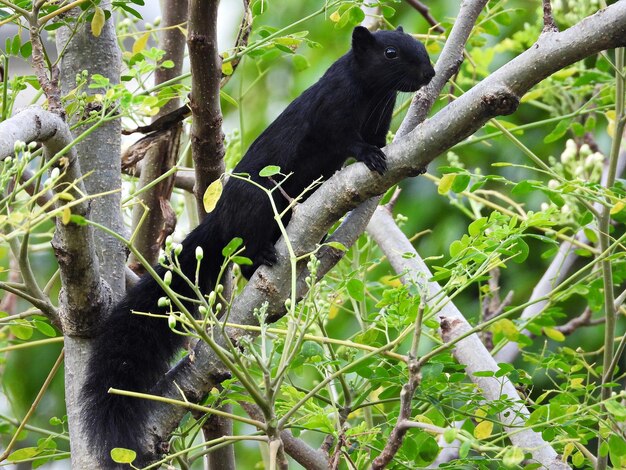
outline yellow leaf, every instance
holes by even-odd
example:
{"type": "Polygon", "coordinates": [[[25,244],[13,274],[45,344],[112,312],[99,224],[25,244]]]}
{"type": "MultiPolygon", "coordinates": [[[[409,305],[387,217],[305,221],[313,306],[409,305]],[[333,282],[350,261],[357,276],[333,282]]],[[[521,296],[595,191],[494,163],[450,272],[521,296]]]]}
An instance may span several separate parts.
{"type": "Polygon", "coordinates": [[[528,101],[536,99],[542,96],[544,92],[544,89],[536,89],[527,93],[521,98],[521,102],[528,102],[528,101]]]}
{"type": "Polygon", "coordinates": [[[516,325],[511,320],[507,319],[502,319],[495,322],[490,328],[493,333],[500,333],[506,338],[513,341],[516,339],[519,334],[519,331],[516,325]]]}
{"type": "Polygon", "coordinates": [[[430,54],[436,54],[440,52],[441,51],[441,47],[439,43],[432,41],[433,42],[429,42],[426,46],[427,52],[430,54]]]}
{"type": "Polygon", "coordinates": [[[583,386],[583,384],[584,378],[573,378],[571,381],[571,387],[574,388],[582,388],[583,386]]]}
{"type": "Polygon", "coordinates": [[[69,193],[65,192],[58,194],[59,199],[63,200],[72,201],[75,199],[73,195],[69,193]]]}
{"type": "Polygon", "coordinates": [[[341,16],[338,11],[336,11],[329,16],[330,20],[334,22],[338,22],[341,16]]]}
{"type": "Polygon", "coordinates": [[[91,28],[93,36],[99,37],[101,33],[105,23],[105,16],[104,12],[101,7],[96,7],[93,18],[91,22],[91,28]]]}
{"type": "Polygon", "coordinates": [[[206,212],[209,213],[213,211],[222,193],[223,186],[222,185],[221,179],[217,179],[207,187],[203,197],[203,205],[206,212]]]}
{"type": "Polygon", "coordinates": [[[456,173],[447,173],[449,174],[444,174],[440,180],[438,188],[438,194],[443,195],[447,194],[451,187],[456,177],[456,173]]]}
{"type": "Polygon", "coordinates": [[[233,71],[233,69],[232,62],[223,62],[222,65],[222,73],[227,76],[232,75],[233,71]]]}
{"type": "Polygon", "coordinates": [[[395,288],[396,287],[400,287],[402,284],[399,278],[395,276],[393,276],[388,275],[380,278],[380,282],[384,285],[395,288]]]}
{"type": "Polygon", "coordinates": [[[569,67],[571,68],[566,68],[558,71],[553,74],[554,77],[562,79],[570,77],[577,73],[579,71],[575,68],[573,68],[569,67]]]}
{"type": "Polygon", "coordinates": [[[334,303],[330,305],[328,317],[331,320],[335,318],[339,312],[339,305],[338,305],[334,303]]]}
{"type": "Polygon", "coordinates": [[[62,215],[61,220],[64,225],[66,225],[70,222],[71,216],[71,209],[67,206],[65,206],[62,211],[62,215]]]}
{"type": "Polygon", "coordinates": [[[144,50],[150,37],[150,33],[146,32],[135,41],[132,48],[133,55],[138,53],[144,50]]]}
{"type": "Polygon", "coordinates": [[[610,137],[614,137],[615,129],[615,121],[616,115],[615,110],[610,110],[606,112],[605,111],[605,116],[608,122],[607,131],[607,132],[610,137]]]}
{"type": "Polygon", "coordinates": [[[554,328],[548,327],[544,327],[543,330],[544,334],[549,338],[554,340],[558,342],[562,342],[566,339],[565,338],[564,334],[558,330],[554,328]]]}
{"type": "Polygon", "coordinates": [[[477,408],[474,413],[476,421],[478,422],[482,422],[483,421],[482,417],[483,418],[487,416],[487,411],[483,408],[477,408]]]}
{"type": "Polygon", "coordinates": [[[612,215],[619,213],[625,207],[625,203],[623,201],[619,201],[611,208],[610,213],[612,215]]]}
{"type": "Polygon", "coordinates": [[[475,438],[480,439],[485,439],[491,436],[493,429],[493,422],[489,421],[481,421],[475,428],[473,434],[475,438]]]}

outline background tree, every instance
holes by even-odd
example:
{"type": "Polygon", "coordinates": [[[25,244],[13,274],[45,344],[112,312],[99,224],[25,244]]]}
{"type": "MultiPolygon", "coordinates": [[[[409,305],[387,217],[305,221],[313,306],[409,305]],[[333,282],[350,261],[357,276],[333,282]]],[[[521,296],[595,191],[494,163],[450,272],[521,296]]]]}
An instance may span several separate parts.
{"type": "MultiPolygon", "coordinates": [[[[350,165],[319,187],[296,211],[277,246],[280,261],[273,269],[262,267],[246,285],[239,275],[236,242],[226,251],[236,267],[225,289],[202,298],[201,321],[192,322],[188,312],[172,310],[169,325],[199,341],[149,394],[134,394],[155,401],[152,436],[145,436],[144,451],[165,455],[161,461],[178,467],[247,468],[262,458],[269,468],[286,467],[288,456],[306,468],[415,468],[452,462],[477,467],[621,467],[625,459],[622,355],[625,343],[618,320],[624,298],[624,192],[620,154],[624,129],[624,49],[626,41],[626,2],[567,2],[469,1],[450,11],[435,1],[430,10],[420,3],[333,1],[314,5],[256,1],[232,14],[233,3],[163,1],[163,19],[144,24],[139,1],[0,1],[0,25],[14,25],[3,54],[0,135],[2,302],[3,377],[7,399],[1,429],[6,447],[1,460],[39,465],[71,456],[72,468],[99,468],[84,444],[78,397],[91,340],[102,317],[138,273],[154,263],[161,247],[168,253],[211,204],[222,168],[231,169],[251,142],[282,108],[317,78],[347,48],[351,27],[362,22],[372,28],[402,26],[418,35],[436,61],[437,77],[398,109],[397,131],[386,148],[390,170],[380,178],[359,165],[350,165]],[[121,125],[148,134],[121,153],[121,125]],[[165,116],[144,127],[152,116],[163,116],[188,99],[176,116],[192,113],[191,126],[165,116]],[[230,42],[218,41],[218,19],[233,17],[230,42]],[[423,177],[409,180],[440,154],[446,154],[423,177]],[[184,39],[188,44],[191,75],[184,72],[184,39]],[[33,75],[18,70],[20,58],[28,59],[33,75]],[[18,101],[36,104],[19,113],[18,101]],[[131,270],[123,268],[128,250],[131,270]]],[[[133,452],[118,448],[113,457],[121,462],[133,462],[133,452]]]]}

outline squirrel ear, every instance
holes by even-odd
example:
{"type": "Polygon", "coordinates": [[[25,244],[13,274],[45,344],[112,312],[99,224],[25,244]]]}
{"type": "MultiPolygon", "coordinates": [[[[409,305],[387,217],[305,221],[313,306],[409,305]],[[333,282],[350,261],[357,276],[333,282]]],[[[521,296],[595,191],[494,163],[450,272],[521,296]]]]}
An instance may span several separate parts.
{"type": "Polygon", "coordinates": [[[402,26],[398,26],[396,29],[396,31],[403,32],[404,32],[403,28],[402,26]]]}
{"type": "Polygon", "coordinates": [[[358,50],[364,49],[373,44],[375,41],[374,37],[370,31],[366,28],[362,26],[358,26],[354,28],[352,35],[352,45],[353,49],[358,50]]]}

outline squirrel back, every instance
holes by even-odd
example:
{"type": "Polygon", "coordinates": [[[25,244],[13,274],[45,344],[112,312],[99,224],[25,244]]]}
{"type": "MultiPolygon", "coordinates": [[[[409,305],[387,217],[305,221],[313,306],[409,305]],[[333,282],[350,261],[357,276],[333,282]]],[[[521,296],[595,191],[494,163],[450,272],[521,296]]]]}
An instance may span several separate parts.
{"type": "MultiPolygon", "coordinates": [[[[382,174],[386,169],[386,157],[380,148],[385,146],[397,91],[415,91],[432,79],[434,72],[424,46],[402,30],[371,32],[362,27],[355,27],[352,37],[352,49],[334,63],[319,80],[291,103],[252,144],[232,173],[247,173],[253,181],[271,189],[277,182],[259,175],[259,171],[270,164],[280,167],[282,175],[291,174],[281,185],[284,192],[274,191],[273,198],[279,213],[289,205],[288,197],[297,198],[316,179],[326,179],[339,169],[349,156],[382,174]]],[[[184,344],[185,338],[172,332],[166,319],[134,314],[133,311],[163,314],[166,310],[158,305],[158,299],[165,295],[151,275],[144,275],[135,287],[130,289],[102,323],[101,333],[95,338],[87,369],[87,378],[82,392],[83,412],[92,449],[97,452],[104,468],[117,468],[108,455],[112,447],[124,447],[137,451],[139,465],[156,459],[164,446],[147,438],[146,422],[152,405],[151,401],[107,394],[110,387],[147,393],[165,373],[174,355],[184,344]]],[[[274,246],[280,234],[268,196],[248,181],[230,177],[215,208],[185,239],[179,263],[186,276],[193,280],[196,267],[195,249],[199,246],[205,251],[198,280],[203,294],[213,289],[223,260],[221,249],[235,237],[241,237],[246,245],[244,254],[254,262],[241,271],[248,278],[260,264],[272,265],[277,261],[274,246]]],[[[193,298],[192,290],[181,279],[174,275],[171,286],[177,292],[193,298]]],[[[157,272],[162,278],[166,269],[157,266],[157,272]]],[[[286,224],[291,216],[288,212],[282,221],[286,224]]]]}

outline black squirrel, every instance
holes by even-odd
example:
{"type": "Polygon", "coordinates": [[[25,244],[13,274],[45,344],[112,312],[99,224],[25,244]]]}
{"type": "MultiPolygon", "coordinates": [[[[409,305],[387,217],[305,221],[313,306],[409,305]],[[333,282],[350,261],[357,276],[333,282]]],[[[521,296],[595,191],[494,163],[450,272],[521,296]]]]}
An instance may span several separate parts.
{"type": "MultiPolygon", "coordinates": [[[[283,194],[274,190],[274,201],[280,212],[290,204],[286,196],[297,197],[317,178],[328,179],[351,156],[381,174],[386,170],[386,156],[380,148],[385,146],[397,92],[413,92],[428,83],[435,74],[424,46],[402,30],[371,32],[360,26],[353,30],[351,50],[335,62],[317,82],[295,99],[253,143],[233,172],[247,174],[258,184],[271,188],[276,182],[259,176],[259,171],[269,165],[277,165],[283,174],[293,173],[282,184],[283,194]]],[[[166,372],[175,353],[183,347],[185,338],[172,332],[165,319],[132,314],[131,311],[164,313],[165,309],[156,304],[164,294],[151,275],[144,275],[103,322],[101,333],[94,341],[93,351],[88,363],[86,383],[82,391],[83,413],[91,447],[106,468],[116,468],[108,453],[114,446],[139,450],[151,402],[107,393],[110,387],[147,393],[166,372]]],[[[196,247],[202,247],[204,254],[199,274],[200,288],[205,293],[212,290],[223,261],[222,248],[235,237],[241,237],[245,244],[245,254],[254,264],[241,271],[248,278],[260,264],[271,265],[277,261],[274,246],[280,234],[268,196],[248,181],[230,177],[215,208],[182,242],[183,248],[178,258],[182,271],[193,280],[197,261],[195,255],[196,247]]],[[[174,276],[169,287],[187,297],[195,297],[190,288],[179,276],[174,276]]],[[[162,278],[166,270],[159,265],[155,270],[162,278]]],[[[139,456],[140,461],[147,461],[156,456],[139,456]]]]}

